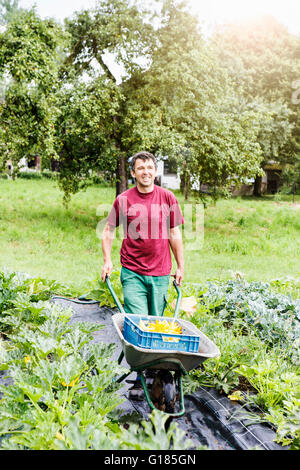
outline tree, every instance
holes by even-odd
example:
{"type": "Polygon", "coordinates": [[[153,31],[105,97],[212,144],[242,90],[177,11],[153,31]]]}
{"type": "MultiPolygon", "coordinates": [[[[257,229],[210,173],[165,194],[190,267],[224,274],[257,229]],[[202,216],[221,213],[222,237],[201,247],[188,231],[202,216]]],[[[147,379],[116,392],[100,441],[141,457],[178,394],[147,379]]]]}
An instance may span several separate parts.
{"type": "Polygon", "coordinates": [[[1,129],[0,140],[1,144],[0,153],[3,167],[8,157],[12,160],[15,168],[22,157],[35,153],[41,153],[45,159],[56,155],[54,135],[54,123],[59,112],[56,101],[56,93],[58,85],[58,49],[63,36],[61,29],[53,20],[41,20],[36,14],[34,9],[13,17],[0,37],[0,75],[5,76],[7,81],[5,95],[0,107],[0,115],[1,129]]]}
{"type": "Polygon", "coordinates": [[[19,7],[19,0],[0,0],[0,25],[5,25],[18,13],[22,11],[19,7]]]}
{"type": "Polygon", "coordinates": [[[259,122],[262,112],[245,105],[234,84],[234,80],[222,65],[217,54],[202,37],[197,20],[189,13],[185,3],[172,0],[160,0],[159,23],[154,24],[150,14],[137,4],[126,0],[100,0],[94,9],[78,12],[65,22],[65,31],[61,30],[53,21],[39,19],[33,10],[20,17],[14,17],[0,37],[0,73],[8,75],[10,82],[0,116],[3,126],[1,141],[16,161],[30,151],[43,152],[43,157],[57,159],[60,167],[59,182],[67,202],[71,195],[87,184],[86,177],[90,170],[101,170],[116,174],[116,194],[127,189],[127,160],[136,151],[146,149],[156,154],[175,157],[186,178],[186,197],[191,182],[210,184],[214,197],[227,192],[231,185],[259,172],[262,151],[256,140],[261,129],[259,122]],[[120,78],[114,72],[108,54],[124,69],[120,78]]]}
{"type": "MultiPolygon", "coordinates": [[[[259,20],[233,24],[226,24],[219,27],[211,42],[219,57],[221,65],[226,67],[238,93],[245,98],[249,105],[258,110],[261,116],[258,140],[263,152],[262,166],[270,159],[276,159],[281,165],[292,164],[295,160],[295,156],[299,150],[300,138],[300,109],[292,103],[292,84],[300,77],[300,38],[288,32],[288,30],[272,17],[266,16],[259,20]]],[[[259,176],[255,183],[256,195],[260,195],[259,176]]]]}
{"type": "MultiPolygon", "coordinates": [[[[250,104],[260,111],[259,128],[260,128],[257,139],[262,150],[263,160],[262,158],[261,167],[264,168],[270,161],[285,162],[285,164],[289,157],[286,153],[286,150],[291,140],[294,127],[294,123],[290,122],[290,118],[292,112],[285,103],[281,100],[274,101],[269,103],[261,99],[258,99],[250,104]]],[[[254,189],[254,196],[261,196],[261,176],[257,176],[255,180],[254,189]]]]}
{"type": "Polygon", "coordinates": [[[239,99],[231,82],[229,75],[219,63],[217,56],[202,38],[197,21],[188,11],[185,3],[168,0],[163,3],[161,27],[157,30],[157,47],[153,50],[151,66],[148,71],[142,73],[136,87],[132,87],[132,97],[127,106],[135,109],[135,120],[130,129],[130,138],[136,138],[134,131],[140,128],[147,130],[143,135],[143,143],[150,145],[151,139],[155,150],[168,155],[175,155],[184,176],[197,182],[209,184],[214,197],[227,193],[232,185],[259,172],[259,165],[261,158],[261,151],[256,139],[259,130],[256,111],[251,109],[240,110],[239,99]],[[153,142],[153,133],[157,138],[153,142]]]}
{"type": "Polygon", "coordinates": [[[107,172],[111,174],[116,171],[117,154],[118,150],[115,144],[115,125],[114,116],[118,111],[120,97],[118,87],[106,82],[105,76],[96,77],[91,83],[85,83],[77,79],[69,80],[68,87],[63,86],[57,96],[59,104],[60,113],[56,121],[56,135],[59,170],[59,176],[58,183],[64,193],[64,200],[67,205],[70,196],[86,186],[89,182],[88,177],[91,170],[107,172]]]}
{"type": "Polygon", "coordinates": [[[298,153],[295,157],[295,162],[293,165],[289,164],[286,165],[283,171],[282,178],[283,186],[282,191],[293,195],[293,201],[294,203],[295,194],[299,194],[300,186],[300,154],[298,153]]]}
{"type": "MultiPolygon", "coordinates": [[[[126,117],[123,105],[127,98],[123,83],[143,67],[137,63],[140,56],[144,58],[149,54],[152,34],[152,27],[146,21],[146,12],[134,4],[130,5],[128,1],[122,0],[103,0],[98,2],[96,8],[91,10],[85,10],[75,14],[73,18],[66,21],[66,29],[71,34],[70,52],[65,62],[65,72],[67,76],[74,71],[78,80],[84,74],[90,76],[90,85],[86,88],[87,92],[92,94],[99,87],[100,79],[103,92],[99,94],[100,102],[96,105],[99,112],[101,107],[107,111],[111,103],[110,123],[105,122],[100,112],[97,128],[98,136],[101,143],[98,151],[103,157],[107,156],[111,169],[116,171],[117,177],[116,194],[123,192],[127,187],[127,160],[132,149],[123,138],[122,131],[126,125],[126,117]],[[107,57],[109,53],[114,55],[115,61],[123,66],[126,79],[119,81],[107,61],[107,57]]],[[[80,178],[81,169],[78,164],[78,172],[72,174],[73,178],[80,178]]],[[[90,160],[89,164],[93,167],[93,162],[90,160]]],[[[74,158],[69,154],[68,159],[74,158]]]]}
{"type": "MultiPolygon", "coordinates": [[[[256,142],[258,130],[256,112],[247,109],[240,113],[238,100],[229,76],[219,64],[217,56],[202,38],[197,21],[187,10],[185,2],[166,0],[161,2],[160,22],[154,28],[147,13],[128,1],[101,0],[95,9],[82,11],[66,22],[66,28],[71,37],[69,56],[65,59],[64,75],[67,83],[72,83],[74,95],[70,104],[72,110],[72,133],[68,123],[68,134],[64,130],[63,119],[58,121],[58,132],[62,145],[60,153],[61,183],[64,191],[70,194],[84,184],[83,179],[89,169],[109,168],[117,174],[117,194],[127,189],[127,178],[126,163],[129,156],[141,149],[147,149],[158,155],[176,156],[180,168],[187,161],[181,155],[188,154],[190,159],[184,169],[189,178],[210,184],[216,197],[242,178],[255,175],[259,171],[260,149],[256,142]],[[124,74],[121,81],[115,76],[107,59],[107,53],[113,54],[117,62],[123,66],[124,74]],[[93,98],[95,90],[99,90],[101,86],[96,103],[93,98]],[[86,92],[84,101],[76,98],[86,92]],[[84,85],[81,79],[87,77],[84,85]]],[[[69,113],[70,109],[64,104],[63,108],[69,113]]]]}

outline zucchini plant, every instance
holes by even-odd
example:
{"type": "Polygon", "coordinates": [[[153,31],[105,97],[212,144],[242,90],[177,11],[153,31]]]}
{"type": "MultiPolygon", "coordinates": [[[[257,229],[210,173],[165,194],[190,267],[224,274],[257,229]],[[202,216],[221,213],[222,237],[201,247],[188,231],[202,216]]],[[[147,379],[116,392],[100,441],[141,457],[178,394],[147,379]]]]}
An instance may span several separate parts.
{"type": "Polygon", "coordinates": [[[187,318],[216,343],[222,353],[219,357],[205,362],[198,369],[191,371],[185,383],[186,392],[193,392],[200,385],[215,387],[222,393],[235,397],[239,397],[241,402],[251,410],[251,418],[257,421],[266,421],[274,425],[277,431],[276,439],[279,443],[299,448],[300,436],[300,416],[298,411],[300,392],[299,368],[300,364],[299,346],[300,342],[300,299],[291,295],[290,284],[287,294],[283,293],[283,281],[270,283],[255,282],[249,283],[242,279],[236,280],[207,282],[205,286],[201,285],[194,292],[198,300],[197,310],[191,318],[187,318]]]}
{"type": "Polygon", "coordinates": [[[118,420],[118,408],[124,400],[118,392],[121,386],[114,380],[127,370],[111,358],[116,345],[112,344],[93,342],[93,333],[101,328],[101,325],[88,322],[69,322],[73,311],[44,299],[50,296],[55,284],[47,285],[43,282],[11,274],[1,274],[2,284],[0,285],[1,305],[0,323],[2,334],[0,341],[0,444],[2,449],[22,449],[45,450],[74,449],[186,449],[192,447],[192,442],[186,439],[184,433],[174,425],[165,430],[165,421],[161,412],[154,411],[150,417],[151,425],[146,421],[138,424],[132,423],[129,416],[125,428],[118,420]]]}

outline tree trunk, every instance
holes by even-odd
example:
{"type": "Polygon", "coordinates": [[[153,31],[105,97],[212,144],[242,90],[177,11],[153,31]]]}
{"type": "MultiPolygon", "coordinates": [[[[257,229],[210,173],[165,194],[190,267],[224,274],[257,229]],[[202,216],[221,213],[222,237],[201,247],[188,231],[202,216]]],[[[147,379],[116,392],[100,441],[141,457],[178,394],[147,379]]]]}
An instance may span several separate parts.
{"type": "Polygon", "coordinates": [[[121,153],[119,157],[117,168],[116,181],[116,196],[117,196],[122,193],[128,189],[128,183],[127,168],[126,159],[125,155],[121,153]]]}
{"type": "Polygon", "coordinates": [[[184,188],[184,196],[185,200],[188,200],[190,188],[190,175],[186,173],[185,177],[184,188]]]}
{"type": "Polygon", "coordinates": [[[187,200],[189,195],[190,185],[190,176],[186,169],[187,164],[185,160],[183,166],[183,172],[181,173],[180,184],[180,190],[184,195],[185,200],[187,200]]]}
{"type": "Polygon", "coordinates": [[[260,176],[256,176],[254,184],[254,188],[253,195],[259,197],[263,196],[262,195],[261,187],[262,185],[262,177],[260,176]]]}

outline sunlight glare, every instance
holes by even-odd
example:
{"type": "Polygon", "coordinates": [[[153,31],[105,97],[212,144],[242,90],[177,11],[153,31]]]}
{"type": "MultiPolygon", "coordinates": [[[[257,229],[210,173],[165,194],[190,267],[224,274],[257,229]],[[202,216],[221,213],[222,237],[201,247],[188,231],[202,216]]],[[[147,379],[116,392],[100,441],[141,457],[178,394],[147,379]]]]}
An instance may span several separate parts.
{"type": "Polygon", "coordinates": [[[277,20],[286,25],[290,30],[299,31],[300,2],[293,0],[208,0],[187,0],[193,10],[198,15],[200,21],[208,22],[212,25],[224,22],[232,22],[250,20],[256,19],[263,16],[268,15],[274,16],[277,20]]]}

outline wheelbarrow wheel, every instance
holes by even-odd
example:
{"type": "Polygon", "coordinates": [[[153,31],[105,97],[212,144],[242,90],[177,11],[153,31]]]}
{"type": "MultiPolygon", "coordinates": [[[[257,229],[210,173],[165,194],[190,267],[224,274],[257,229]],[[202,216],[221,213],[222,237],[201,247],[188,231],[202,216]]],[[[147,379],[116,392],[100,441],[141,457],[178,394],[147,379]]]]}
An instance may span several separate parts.
{"type": "Polygon", "coordinates": [[[151,398],[156,408],[162,411],[169,413],[173,413],[175,410],[176,400],[177,396],[176,391],[176,387],[173,375],[170,371],[159,370],[154,378],[153,383],[151,389],[151,398]]]}
{"type": "Polygon", "coordinates": [[[174,379],[174,377],[171,372],[168,371],[164,376],[163,379],[163,387],[165,402],[165,407],[166,407],[165,411],[168,413],[174,413],[175,409],[177,395],[176,390],[176,385],[174,379]]]}

